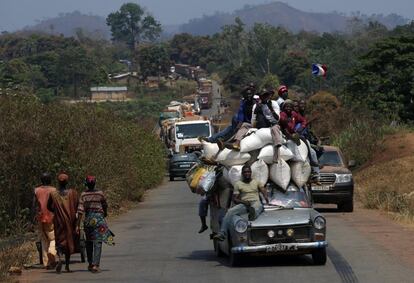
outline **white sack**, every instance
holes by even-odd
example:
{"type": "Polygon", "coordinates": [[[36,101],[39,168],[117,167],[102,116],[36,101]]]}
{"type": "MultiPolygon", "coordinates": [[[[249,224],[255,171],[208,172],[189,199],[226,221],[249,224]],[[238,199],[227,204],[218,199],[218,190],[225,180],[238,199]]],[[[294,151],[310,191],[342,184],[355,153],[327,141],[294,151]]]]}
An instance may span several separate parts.
{"type": "MultiPolygon", "coordinates": [[[[273,164],[274,146],[272,145],[267,145],[261,149],[260,153],[258,157],[259,160],[262,160],[268,164],[273,164]]],[[[293,154],[286,146],[282,145],[279,149],[279,158],[283,159],[283,160],[287,161],[293,158],[293,154]]]]}
{"type": "Polygon", "coordinates": [[[228,174],[229,182],[234,186],[236,182],[241,180],[242,174],[241,176],[242,170],[243,165],[232,166],[228,171],[228,174]]]}
{"type": "Polygon", "coordinates": [[[272,164],[270,168],[270,178],[274,183],[280,187],[285,190],[289,184],[291,178],[291,174],[289,165],[282,159],[280,159],[277,164],[272,164]]]}
{"type": "Polygon", "coordinates": [[[225,166],[231,167],[232,166],[245,164],[246,162],[250,160],[251,156],[249,153],[243,153],[225,148],[217,155],[216,160],[219,163],[225,166]]]}
{"type": "Polygon", "coordinates": [[[261,128],[254,133],[260,138],[264,145],[269,144],[273,144],[273,141],[271,132],[271,128],[261,128]]]}
{"type": "Polygon", "coordinates": [[[215,159],[216,156],[219,151],[218,145],[215,143],[211,143],[203,141],[202,143],[203,145],[203,152],[202,157],[206,158],[207,159],[215,159]]]}
{"type": "Polygon", "coordinates": [[[308,150],[306,144],[302,141],[300,141],[300,145],[298,147],[293,141],[289,140],[288,140],[286,144],[287,148],[293,153],[293,157],[291,159],[292,161],[301,162],[305,162],[307,159],[308,154],[308,150]]]}
{"type": "Polygon", "coordinates": [[[251,165],[252,174],[252,178],[256,180],[262,185],[264,186],[267,182],[269,177],[269,169],[266,163],[262,160],[259,160],[257,161],[251,165]]]}
{"type": "Polygon", "coordinates": [[[245,137],[241,140],[240,147],[240,152],[245,153],[245,152],[249,152],[254,150],[259,149],[264,145],[261,139],[254,133],[251,134],[245,137]]]}
{"type": "Polygon", "coordinates": [[[290,168],[291,166],[291,176],[294,183],[299,187],[303,187],[308,180],[311,173],[311,167],[309,163],[310,162],[292,162],[290,168]]]}

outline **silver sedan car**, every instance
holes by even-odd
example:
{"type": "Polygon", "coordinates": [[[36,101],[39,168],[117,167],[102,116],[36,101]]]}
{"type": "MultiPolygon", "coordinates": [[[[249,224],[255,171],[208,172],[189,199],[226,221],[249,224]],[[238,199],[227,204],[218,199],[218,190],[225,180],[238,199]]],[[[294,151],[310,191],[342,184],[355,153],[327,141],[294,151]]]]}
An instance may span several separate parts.
{"type": "MultiPolygon", "coordinates": [[[[247,255],[270,255],[281,254],[292,255],[311,254],[314,264],[319,265],[324,265],[327,259],[326,250],[327,245],[326,236],[326,221],[324,217],[313,208],[306,191],[290,185],[285,193],[275,188],[269,189],[270,205],[266,205],[263,212],[253,221],[249,221],[247,215],[238,216],[234,216],[232,224],[227,232],[227,239],[221,242],[214,239],[214,248],[218,256],[228,255],[232,266],[237,266],[240,262],[241,258],[247,255]]],[[[212,224],[213,232],[212,238],[217,231],[213,231],[217,229],[224,211],[217,212],[218,207],[211,206],[212,224]]]]}

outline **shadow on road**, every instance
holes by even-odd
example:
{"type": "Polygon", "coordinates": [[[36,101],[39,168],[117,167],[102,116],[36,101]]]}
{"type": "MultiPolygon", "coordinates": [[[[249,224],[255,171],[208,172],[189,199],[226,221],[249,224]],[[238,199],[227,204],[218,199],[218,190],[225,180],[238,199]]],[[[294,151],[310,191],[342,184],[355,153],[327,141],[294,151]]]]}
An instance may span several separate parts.
{"type": "MultiPolygon", "coordinates": [[[[248,268],[253,267],[260,267],[283,266],[309,266],[313,265],[311,257],[303,255],[299,256],[288,256],[284,255],[282,256],[251,256],[242,258],[240,265],[240,267],[248,268]]],[[[187,256],[181,257],[177,257],[177,259],[184,260],[195,260],[211,262],[217,262],[218,265],[230,267],[229,260],[227,257],[221,258],[216,256],[213,250],[201,250],[192,252],[187,256]]]]}

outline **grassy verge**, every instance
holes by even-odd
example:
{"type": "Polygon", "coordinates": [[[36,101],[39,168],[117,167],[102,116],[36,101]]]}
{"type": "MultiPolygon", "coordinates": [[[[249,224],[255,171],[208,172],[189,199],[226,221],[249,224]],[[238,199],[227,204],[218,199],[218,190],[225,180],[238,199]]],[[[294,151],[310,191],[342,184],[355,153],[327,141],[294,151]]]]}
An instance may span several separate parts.
{"type": "Polygon", "coordinates": [[[9,272],[10,267],[18,267],[23,270],[23,264],[30,264],[36,261],[35,256],[36,258],[36,248],[35,243],[31,241],[28,241],[11,248],[4,249],[0,251],[0,282],[18,282],[18,277],[9,276],[9,272]]]}

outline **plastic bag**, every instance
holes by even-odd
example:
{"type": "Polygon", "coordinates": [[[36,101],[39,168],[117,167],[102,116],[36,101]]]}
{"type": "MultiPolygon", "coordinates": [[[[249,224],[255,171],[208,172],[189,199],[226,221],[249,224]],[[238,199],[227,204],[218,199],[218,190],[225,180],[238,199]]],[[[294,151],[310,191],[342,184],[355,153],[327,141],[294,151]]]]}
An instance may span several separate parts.
{"type": "Polygon", "coordinates": [[[216,175],[215,171],[208,171],[202,175],[199,180],[197,189],[196,190],[197,193],[201,195],[204,195],[213,187],[216,180],[216,175]]]}

